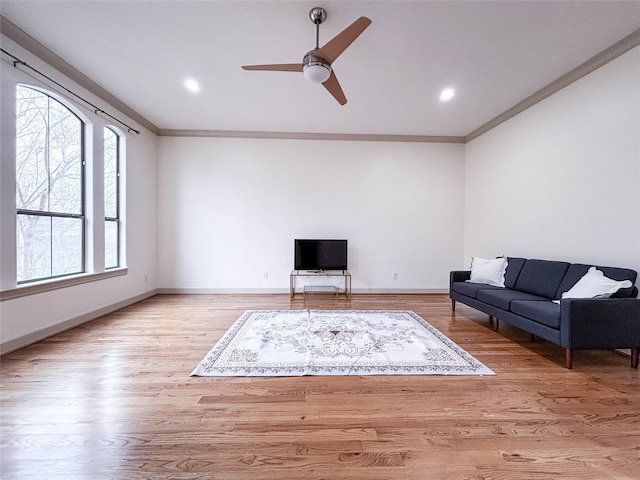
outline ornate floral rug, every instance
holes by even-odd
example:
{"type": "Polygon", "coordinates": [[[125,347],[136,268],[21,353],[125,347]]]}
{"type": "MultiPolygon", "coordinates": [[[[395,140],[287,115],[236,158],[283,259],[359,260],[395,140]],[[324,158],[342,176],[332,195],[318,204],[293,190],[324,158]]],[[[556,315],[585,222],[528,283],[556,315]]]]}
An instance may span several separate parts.
{"type": "Polygon", "coordinates": [[[292,376],[315,375],[494,375],[492,371],[412,311],[264,310],[248,310],[239,318],[208,353],[191,374],[197,376],[292,376]]]}

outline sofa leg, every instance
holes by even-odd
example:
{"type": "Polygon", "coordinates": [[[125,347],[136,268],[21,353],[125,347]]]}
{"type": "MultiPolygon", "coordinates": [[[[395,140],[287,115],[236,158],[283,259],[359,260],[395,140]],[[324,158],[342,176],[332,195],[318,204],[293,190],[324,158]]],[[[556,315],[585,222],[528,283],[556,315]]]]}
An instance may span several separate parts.
{"type": "Polygon", "coordinates": [[[454,299],[451,299],[452,307],[452,311],[455,312],[456,302],[454,299]]]}
{"type": "Polygon", "coordinates": [[[573,353],[573,349],[567,349],[569,348],[565,349],[565,367],[568,369],[572,369],[573,353]]]}
{"type": "Polygon", "coordinates": [[[631,367],[637,369],[639,366],[640,352],[640,348],[633,348],[635,349],[631,349],[631,367]]]}
{"type": "Polygon", "coordinates": [[[534,334],[530,334],[530,341],[533,343],[535,343],[535,338],[536,338],[534,334]]]}

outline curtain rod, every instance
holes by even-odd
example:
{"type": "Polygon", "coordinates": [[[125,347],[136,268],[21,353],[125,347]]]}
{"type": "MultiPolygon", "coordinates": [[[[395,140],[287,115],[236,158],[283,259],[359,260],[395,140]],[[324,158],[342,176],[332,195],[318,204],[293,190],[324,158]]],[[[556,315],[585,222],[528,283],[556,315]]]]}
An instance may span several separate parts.
{"type": "Polygon", "coordinates": [[[117,122],[127,128],[127,132],[139,135],[140,131],[134,128],[98,107],[84,98],[35,68],[19,58],[2,48],[0,48],[0,51],[13,59],[12,61],[14,68],[18,68],[19,64],[31,70],[64,90],[92,107],[95,114],[103,115],[117,122]]]}

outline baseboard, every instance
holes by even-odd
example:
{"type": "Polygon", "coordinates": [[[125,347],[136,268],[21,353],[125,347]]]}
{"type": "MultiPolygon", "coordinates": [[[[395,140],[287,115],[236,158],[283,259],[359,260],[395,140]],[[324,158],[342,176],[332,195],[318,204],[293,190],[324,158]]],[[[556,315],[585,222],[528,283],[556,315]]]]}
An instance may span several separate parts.
{"type": "Polygon", "coordinates": [[[158,288],[156,293],[161,294],[195,295],[204,294],[202,295],[212,294],[289,294],[289,288],[263,289],[239,288],[235,289],[231,288],[158,288]]]}
{"type": "Polygon", "coordinates": [[[394,288],[386,289],[385,288],[379,289],[373,288],[369,289],[360,288],[356,289],[352,289],[352,293],[357,294],[393,294],[397,295],[408,294],[448,294],[449,290],[450,289],[392,289],[394,288]]]}
{"type": "Polygon", "coordinates": [[[28,334],[8,341],[4,343],[0,344],[0,355],[4,355],[40,341],[103,316],[151,297],[157,294],[156,289],[142,294],[102,308],[60,323],[28,334]]]}
{"type": "MultiPolygon", "coordinates": [[[[253,289],[205,288],[157,288],[157,294],[290,294],[289,288],[261,289],[253,289]]],[[[405,294],[447,294],[450,290],[446,289],[379,289],[353,288],[351,294],[394,294],[398,295],[405,294]]]]}

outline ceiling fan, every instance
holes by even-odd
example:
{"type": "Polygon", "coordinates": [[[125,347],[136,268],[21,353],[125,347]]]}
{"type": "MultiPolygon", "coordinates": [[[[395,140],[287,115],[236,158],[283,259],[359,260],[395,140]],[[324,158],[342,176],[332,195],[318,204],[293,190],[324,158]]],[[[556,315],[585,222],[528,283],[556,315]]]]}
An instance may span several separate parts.
{"type": "Polygon", "coordinates": [[[309,13],[310,20],[316,25],[316,46],[304,56],[302,63],[288,64],[248,65],[241,67],[245,70],[279,71],[294,72],[302,72],[305,79],[313,83],[321,83],[338,102],[342,105],[346,104],[347,100],[344,94],[331,65],[362,32],[371,24],[371,20],[363,15],[319,49],[319,26],[326,18],[326,10],[320,7],[314,7],[309,13]]]}

